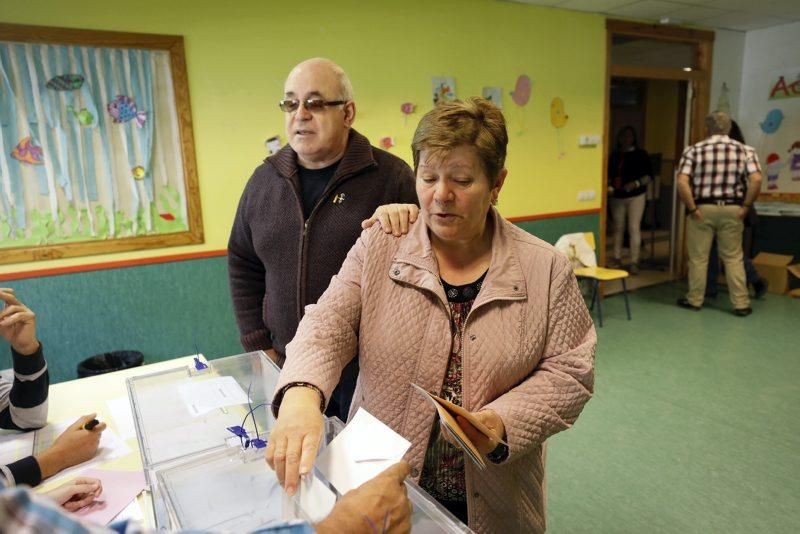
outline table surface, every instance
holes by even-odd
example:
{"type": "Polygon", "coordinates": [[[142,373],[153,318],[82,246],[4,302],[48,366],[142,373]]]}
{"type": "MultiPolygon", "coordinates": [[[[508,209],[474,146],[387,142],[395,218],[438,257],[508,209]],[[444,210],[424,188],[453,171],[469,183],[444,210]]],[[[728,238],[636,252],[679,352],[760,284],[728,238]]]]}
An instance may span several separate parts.
{"type": "MultiPolygon", "coordinates": [[[[111,430],[117,432],[116,423],[109,410],[106,401],[128,395],[126,383],[126,378],[150,374],[171,369],[193,365],[194,355],[191,355],[101,375],[73,380],[51,385],[49,389],[49,403],[48,422],[53,423],[68,420],[76,420],[81,416],[96,412],[99,420],[106,423],[111,430]]],[[[132,451],[128,454],[93,468],[102,469],[129,470],[142,470],[139,448],[136,436],[125,441],[132,451]]],[[[143,493],[137,498],[143,513],[145,523],[152,527],[153,523],[152,507],[149,499],[143,493]]],[[[44,482],[38,489],[45,491],[64,483],[64,479],[53,483],[44,482]]]]}

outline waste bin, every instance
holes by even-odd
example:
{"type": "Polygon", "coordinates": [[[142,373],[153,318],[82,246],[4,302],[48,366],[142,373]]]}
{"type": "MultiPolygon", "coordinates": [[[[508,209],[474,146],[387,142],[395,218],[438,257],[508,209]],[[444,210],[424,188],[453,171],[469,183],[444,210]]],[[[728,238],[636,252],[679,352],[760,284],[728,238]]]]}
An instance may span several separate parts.
{"type": "Polygon", "coordinates": [[[108,352],[96,355],[84,360],[78,364],[77,369],[78,378],[81,378],[98,375],[139,366],[143,364],[144,358],[142,353],[138,351],[123,350],[108,352]]]}

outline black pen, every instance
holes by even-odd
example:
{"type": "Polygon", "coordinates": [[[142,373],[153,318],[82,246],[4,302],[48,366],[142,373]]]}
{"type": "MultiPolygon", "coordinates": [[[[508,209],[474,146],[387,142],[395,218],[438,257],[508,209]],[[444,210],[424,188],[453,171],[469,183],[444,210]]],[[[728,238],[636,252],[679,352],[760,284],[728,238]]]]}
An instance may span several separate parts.
{"type": "Polygon", "coordinates": [[[83,428],[90,431],[94,429],[99,423],[100,422],[96,419],[92,419],[92,420],[86,423],[83,428]]]}

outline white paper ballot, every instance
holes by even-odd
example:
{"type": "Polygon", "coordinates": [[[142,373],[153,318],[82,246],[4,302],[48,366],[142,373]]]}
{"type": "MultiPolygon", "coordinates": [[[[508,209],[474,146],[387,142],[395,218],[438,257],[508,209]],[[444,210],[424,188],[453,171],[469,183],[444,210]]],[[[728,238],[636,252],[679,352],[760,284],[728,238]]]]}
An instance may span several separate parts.
{"type": "Polygon", "coordinates": [[[248,403],[248,398],[245,392],[234,378],[230,376],[225,376],[202,380],[192,380],[179,386],[179,395],[192,416],[197,417],[215,409],[248,403]]]}
{"type": "Polygon", "coordinates": [[[400,460],[410,447],[411,443],[361,407],[345,428],[327,447],[317,459],[316,466],[338,491],[343,494],[361,485],[400,460]]]}
{"type": "Polygon", "coordinates": [[[336,502],[336,495],[325,484],[316,477],[308,476],[301,479],[297,496],[301,509],[307,514],[310,521],[315,523],[320,521],[326,517],[332,510],[336,502]]]}

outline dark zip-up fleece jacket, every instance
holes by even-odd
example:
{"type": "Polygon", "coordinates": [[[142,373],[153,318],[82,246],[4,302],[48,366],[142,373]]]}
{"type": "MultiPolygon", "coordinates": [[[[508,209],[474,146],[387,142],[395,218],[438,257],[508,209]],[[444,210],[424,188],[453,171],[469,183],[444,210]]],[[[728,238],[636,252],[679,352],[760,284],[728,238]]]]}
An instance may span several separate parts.
{"type": "Polygon", "coordinates": [[[307,220],[304,220],[296,154],[288,144],[257,168],[247,184],[240,201],[228,245],[229,279],[234,309],[244,348],[248,351],[273,348],[283,357],[286,346],[294,336],[306,305],[315,303],[328,286],[331,279],[339,270],[347,254],[362,232],[361,222],[370,217],[378,206],[393,203],[417,203],[413,171],[402,159],[370,145],[365,136],[351,129],[346,150],[328,186],[307,220]]]}

